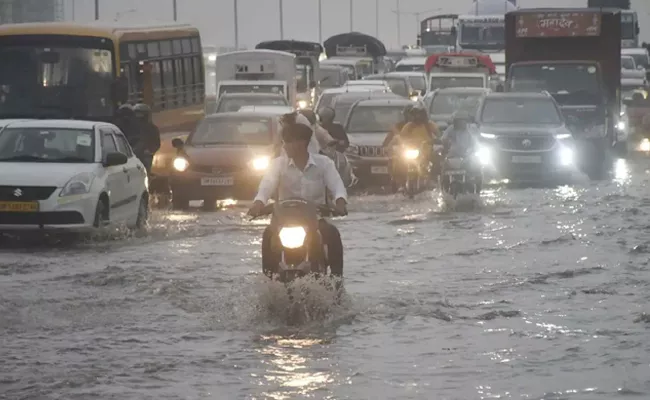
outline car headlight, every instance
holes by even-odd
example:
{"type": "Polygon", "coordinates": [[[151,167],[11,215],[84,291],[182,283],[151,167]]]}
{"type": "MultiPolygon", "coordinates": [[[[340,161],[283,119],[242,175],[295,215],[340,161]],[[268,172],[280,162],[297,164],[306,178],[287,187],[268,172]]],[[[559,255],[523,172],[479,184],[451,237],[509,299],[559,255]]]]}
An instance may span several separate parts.
{"type": "Polygon", "coordinates": [[[646,138],[644,138],[641,142],[639,146],[640,151],[646,152],[650,152],[650,140],[646,138]]]}
{"type": "Polygon", "coordinates": [[[487,133],[482,132],[480,135],[481,135],[481,137],[488,139],[492,139],[496,138],[496,136],[495,134],[487,133]]]}
{"type": "Polygon", "coordinates": [[[574,153],[572,149],[567,147],[562,147],[560,150],[560,162],[562,166],[568,166],[573,165],[574,161],[574,153]]]}
{"type": "Polygon", "coordinates": [[[89,193],[91,189],[95,176],[93,173],[81,173],[71,178],[64,186],[60,194],[60,197],[77,195],[89,193]]]}
{"type": "Polygon", "coordinates": [[[486,166],[484,165],[489,165],[491,161],[491,154],[490,149],[484,146],[480,146],[477,150],[475,154],[480,164],[486,166]]]}
{"type": "Polygon", "coordinates": [[[408,160],[414,160],[418,158],[420,154],[420,153],[419,149],[406,149],[404,153],[404,158],[408,160]]]}
{"type": "Polygon", "coordinates": [[[305,100],[299,100],[297,103],[297,107],[300,109],[304,109],[308,107],[308,102],[305,100]]]}
{"type": "Polygon", "coordinates": [[[189,163],[185,158],[181,157],[176,157],[173,162],[173,166],[176,171],[182,172],[186,171],[189,166],[189,163]]]}
{"type": "Polygon", "coordinates": [[[555,135],[556,139],[561,140],[569,139],[573,136],[571,134],[565,133],[563,134],[559,134],[555,135]]]}
{"type": "Polygon", "coordinates": [[[269,166],[270,162],[270,158],[266,156],[256,158],[252,161],[252,165],[253,169],[257,171],[261,171],[266,170],[269,166]]]}
{"type": "Polygon", "coordinates": [[[304,243],[306,236],[306,232],[304,228],[300,226],[294,227],[282,227],[279,233],[279,236],[282,246],[288,249],[296,249],[302,247],[304,243]]]}
{"type": "Polygon", "coordinates": [[[625,121],[619,121],[616,126],[619,131],[624,131],[626,129],[626,125],[625,121]]]}
{"type": "Polygon", "coordinates": [[[414,102],[417,102],[419,100],[419,96],[410,96],[410,100],[414,102]]]}

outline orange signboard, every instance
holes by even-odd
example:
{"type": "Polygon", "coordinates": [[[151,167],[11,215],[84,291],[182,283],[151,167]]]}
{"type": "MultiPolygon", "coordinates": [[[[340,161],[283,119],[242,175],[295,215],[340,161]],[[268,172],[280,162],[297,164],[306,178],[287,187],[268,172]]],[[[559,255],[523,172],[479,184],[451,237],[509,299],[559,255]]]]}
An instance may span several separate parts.
{"type": "Polygon", "coordinates": [[[524,38],[555,37],[580,37],[599,36],[601,31],[601,14],[597,12],[552,12],[550,13],[539,13],[521,14],[517,16],[516,25],[516,36],[524,38]]]}

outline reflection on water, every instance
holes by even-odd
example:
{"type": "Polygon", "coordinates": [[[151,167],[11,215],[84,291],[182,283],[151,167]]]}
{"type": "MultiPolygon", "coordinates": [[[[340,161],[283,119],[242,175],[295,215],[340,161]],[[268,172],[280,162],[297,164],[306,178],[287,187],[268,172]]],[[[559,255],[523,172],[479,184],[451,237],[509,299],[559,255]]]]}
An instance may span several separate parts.
{"type": "Polygon", "coordinates": [[[621,185],[629,184],[631,180],[631,176],[630,169],[625,159],[617,159],[615,163],[614,170],[614,178],[615,182],[621,185]]]}
{"type": "Polygon", "coordinates": [[[262,363],[268,366],[260,384],[272,386],[274,388],[262,394],[267,397],[278,400],[312,397],[309,395],[316,391],[326,389],[328,384],[333,382],[332,375],[326,371],[319,371],[309,364],[311,360],[306,357],[311,354],[320,346],[325,344],[324,339],[312,338],[286,338],[278,336],[262,336],[261,341],[269,344],[256,351],[263,356],[262,363]]]}

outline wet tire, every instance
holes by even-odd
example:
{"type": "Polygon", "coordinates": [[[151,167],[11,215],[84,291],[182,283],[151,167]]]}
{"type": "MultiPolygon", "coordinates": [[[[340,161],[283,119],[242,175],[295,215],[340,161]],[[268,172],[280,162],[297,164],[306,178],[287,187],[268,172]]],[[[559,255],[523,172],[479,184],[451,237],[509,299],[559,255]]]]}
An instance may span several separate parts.
{"type": "Polygon", "coordinates": [[[149,217],[149,201],[147,195],[143,194],[140,201],[136,223],[135,228],[140,230],[145,228],[147,224],[149,217]]]}
{"type": "Polygon", "coordinates": [[[105,202],[104,201],[100,199],[97,204],[94,220],[93,225],[96,228],[100,228],[107,224],[106,215],[107,207],[105,202]]]}

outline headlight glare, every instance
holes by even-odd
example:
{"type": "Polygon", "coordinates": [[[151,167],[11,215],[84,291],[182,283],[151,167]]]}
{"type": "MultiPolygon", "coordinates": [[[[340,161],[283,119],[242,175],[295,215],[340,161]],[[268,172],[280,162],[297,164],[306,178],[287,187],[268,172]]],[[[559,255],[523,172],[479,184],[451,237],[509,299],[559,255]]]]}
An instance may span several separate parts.
{"type": "Polygon", "coordinates": [[[487,133],[483,133],[483,132],[479,135],[481,135],[481,137],[488,139],[492,139],[496,138],[496,136],[495,134],[487,133]]]}
{"type": "Polygon", "coordinates": [[[475,154],[480,164],[484,166],[489,165],[491,161],[491,154],[490,149],[484,146],[480,146],[482,147],[479,147],[475,154]]]}
{"type": "Polygon", "coordinates": [[[406,158],[408,160],[413,160],[418,158],[420,154],[420,151],[417,149],[406,149],[404,153],[404,158],[406,158]]]}
{"type": "Polygon", "coordinates": [[[288,249],[296,249],[302,247],[304,243],[306,236],[306,232],[304,228],[300,226],[296,226],[294,227],[282,227],[279,233],[279,236],[282,246],[288,249]]]}
{"type": "Polygon", "coordinates": [[[254,170],[258,171],[262,171],[267,169],[270,163],[270,158],[265,156],[261,157],[259,157],[254,159],[252,162],[252,166],[254,170]]]}
{"type": "Polygon", "coordinates": [[[299,109],[303,109],[307,108],[308,104],[309,103],[305,100],[299,100],[297,103],[297,105],[299,109]]]}
{"type": "Polygon", "coordinates": [[[556,137],[556,139],[561,140],[568,139],[572,137],[572,135],[567,133],[563,133],[565,134],[558,134],[554,137],[556,137]]]}
{"type": "Polygon", "coordinates": [[[641,142],[639,146],[640,151],[646,152],[650,152],[650,140],[646,138],[644,138],[641,142]]]}
{"type": "Polygon", "coordinates": [[[189,166],[189,162],[184,158],[182,157],[176,157],[173,162],[173,166],[176,171],[182,172],[186,171],[189,166]]]}
{"type": "Polygon", "coordinates": [[[626,129],[626,125],[625,121],[619,121],[616,126],[619,131],[624,131],[626,129]]]}
{"type": "Polygon", "coordinates": [[[568,166],[573,165],[574,161],[574,153],[572,149],[567,147],[564,147],[560,149],[560,162],[562,166],[568,166]]]}

